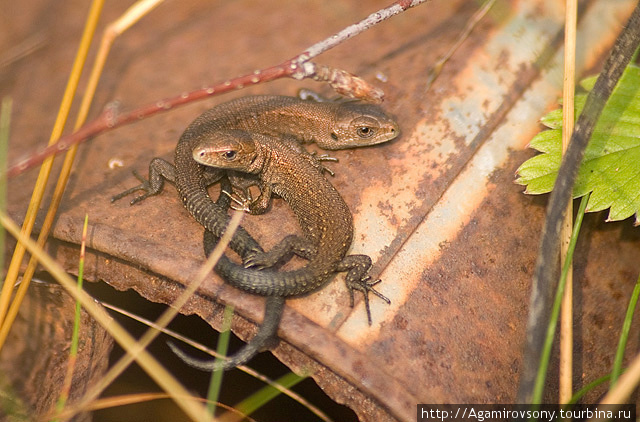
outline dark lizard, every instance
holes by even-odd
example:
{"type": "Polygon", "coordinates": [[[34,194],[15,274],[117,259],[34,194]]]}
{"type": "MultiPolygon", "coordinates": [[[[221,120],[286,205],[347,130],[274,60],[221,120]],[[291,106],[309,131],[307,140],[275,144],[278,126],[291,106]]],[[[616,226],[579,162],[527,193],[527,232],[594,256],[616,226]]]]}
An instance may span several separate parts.
{"type": "MultiPolygon", "coordinates": [[[[254,202],[246,198],[241,201],[245,210],[252,214],[261,214],[268,208],[273,192],[287,202],[298,218],[303,233],[303,237],[292,235],[288,236],[268,252],[253,255],[247,264],[267,269],[246,268],[232,262],[225,257],[218,262],[216,270],[224,279],[251,292],[272,297],[281,297],[308,293],[321,287],[338,272],[346,271],[346,283],[353,307],[353,290],[363,291],[369,320],[370,316],[368,293],[372,292],[379,297],[389,303],[388,299],[373,288],[380,280],[372,281],[368,273],[372,261],[367,255],[351,255],[345,256],[352,243],[353,231],[352,215],[347,205],[334,187],[327,181],[313,156],[303,153],[271,136],[237,130],[217,131],[196,145],[193,151],[194,159],[204,165],[258,175],[261,194],[254,202]],[[301,268],[289,271],[277,271],[269,268],[293,253],[309,261],[301,268]]],[[[190,357],[175,347],[171,349],[188,364],[201,370],[215,370],[236,364],[235,356],[229,361],[219,364],[214,361],[201,361],[190,357]]],[[[205,240],[205,249],[211,249],[215,240],[209,235],[205,240]]]]}
{"type": "MultiPolygon", "coordinates": [[[[149,167],[149,181],[141,179],[141,184],[113,197],[112,202],[141,189],[147,192],[131,200],[131,205],[161,192],[165,179],[174,182],[186,208],[211,236],[219,237],[227,226],[228,218],[225,207],[215,204],[208,195],[206,187],[220,178],[222,172],[204,168],[192,159],[193,145],[219,130],[236,128],[283,137],[293,146],[295,141],[303,143],[315,141],[320,148],[334,150],[377,144],[395,138],[399,133],[397,124],[378,107],[368,104],[357,103],[313,102],[293,97],[273,96],[253,96],[240,98],[217,106],[203,113],[186,129],[176,147],[175,166],[160,158],[153,159],[149,167]]],[[[284,306],[284,296],[272,296],[267,298],[264,322],[255,338],[246,347],[245,359],[236,359],[236,364],[226,366],[230,368],[247,360],[258,351],[276,331],[284,306]]],[[[229,246],[245,260],[262,251],[259,244],[241,227],[235,234],[229,246]]],[[[241,289],[245,285],[235,285],[231,284],[241,289]]]]}

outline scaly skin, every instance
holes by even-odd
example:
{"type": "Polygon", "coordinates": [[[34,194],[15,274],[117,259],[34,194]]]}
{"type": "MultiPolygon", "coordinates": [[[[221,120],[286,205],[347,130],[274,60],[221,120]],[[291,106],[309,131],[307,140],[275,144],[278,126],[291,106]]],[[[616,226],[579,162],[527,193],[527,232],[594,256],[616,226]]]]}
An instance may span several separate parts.
{"type": "MultiPolygon", "coordinates": [[[[375,105],[359,103],[314,102],[293,97],[279,96],[247,96],[221,104],[205,112],[191,123],[179,140],[175,154],[175,166],[160,158],[155,158],[150,162],[148,180],[113,197],[112,202],[139,190],[145,190],[144,194],[133,199],[131,204],[160,193],[166,180],[174,183],[185,207],[199,223],[218,237],[222,235],[228,223],[228,216],[225,210],[215,204],[208,195],[206,187],[220,178],[221,172],[204,172],[203,167],[193,160],[192,152],[195,145],[221,130],[240,129],[283,138],[293,146],[298,142],[302,143],[315,142],[320,148],[334,150],[379,144],[395,138],[399,132],[397,124],[375,105]]],[[[262,250],[259,245],[244,229],[240,228],[233,237],[230,247],[245,259],[262,250]]]]}
{"type": "MultiPolygon", "coordinates": [[[[243,267],[224,258],[219,261],[216,270],[231,284],[260,295],[280,297],[305,294],[320,288],[332,278],[336,272],[347,271],[346,282],[353,303],[353,290],[363,291],[370,321],[368,293],[372,292],[389,303],[388,299],[372,288],[381,280],[371,281],[368,272],[372,260],[366,255],[345,255],[351,245],[353,234],[353,224],[351,212],[341,196],[326,179],[311,157],[272,137],[266,135],[235,130],[217,132],[199,143],[193,150],[194,159],[204,165],[258,175],[261,194],[256,201],[244,200],[245,209],[252,214],[260,214],[268,208],[273,192],[287,202],[297,217],[302,229],[303,237],[289,235],[270,251],[252,256],[249,264],[263,268],[273,266],[283,258],[293,253],[309,261],[304,267],[291,271],[259,270],[243,267]]],[[[181,351],[174,348],[175,352],[189,365],[205,370],[214,370],[226,367],[211,361],[201,361],[189,357],[181,351]]],[[[210,249],[213,244],[210,239],[205,238],[205,248],[210,249]]],[[[236,364],[235,358],[224,365],[236,364]]],[[[271,324],[272,319],[264,318],[271,324]]],[[[277,299],[270,299],[278,304],[277,299]]]]}
{"type": "MultiPolygon", "coordinates": [[[[278,137],[296,151],[303,152],[298,143],[315,142],[322,149],[335,150],[379,144],[395,138],[399,133],[397,124],[375,105],[352,102],[345,103],[308,101],[293,97],[275,96],[248,96],[221,104],[205,112],[190,124],[181,137],[175,151],[175,166],[160,158],[153,159],[149,166],[149,181],[141,179],[142,183],[113,197],[114,201],[139,190],[146,192],[130,201],[134,204],[150,196],[161,193],[165,179],[174,183],[185,207],[207,231],[212,245],[221,236],[228,224],[227,208],[213,202],[207,193],[207,186],[221,179],[223,172],[211,168],[205,169],[193,159],[192,152],[195,146],[222,130],[239,129],[278,137]]],[[[228,369],[246,361],[258,351],[275,332],[283,310],[284,300],[283,296],[274,296],[268,299],[264,322],[255,338],[237,355],[243,359],[232,359],[223,368],[228,369]]],[[[246,262],[262,252],[261,247],[245,229],[239,227],[229,246],[246,262]]],[[[233,279],[228,281],[235,287],[252,292],[256,291],[245,283],[235,283],[233,279]]],[[[221,262],[231,262],[224,256],[221,262]]]]}

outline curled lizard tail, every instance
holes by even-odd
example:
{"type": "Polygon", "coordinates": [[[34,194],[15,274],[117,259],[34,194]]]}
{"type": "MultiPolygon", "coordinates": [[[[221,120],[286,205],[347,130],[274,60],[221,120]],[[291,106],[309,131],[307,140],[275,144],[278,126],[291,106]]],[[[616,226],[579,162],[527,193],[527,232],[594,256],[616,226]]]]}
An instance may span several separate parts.
{"type": "Polygon", "coordinates": [[[205,371],[209,371],[228,370],[245,363],[258,353],[274,339],[284,310],[285,298],[278,296],[268,296],[266,300],[265,315],[264,320],[257,334],[238,352],[225,360],[202,360],[191,357],[173,343],[169,342],[168,344],[172,351],[184,362],[190,366],[205,371]]]}
{"type": "MultiPolygon", "coordinates": [[[[269,346],[270,341],[275,339],[278,327],[284,310],[285,298],[281,296],[268,296],[266,300],[264,320],[257,333],[240,351],[225,360],[201,360],[191,357],[172,343],[168,342],[169,347],[179,358],[187,364],[195,368],[207,371],[228,370],[245,363],[258,353],[263,349],[269,346]]],[[[210,231],[205,229],[203,243],[205,256],[209,256],[219,239],[210,231]]],[[[221,193],[216,203],[220,207],[225,210],[229,208],[229,197],[221,193]]],[[[221,189],[230,191],[232,187],[225,176],[221,181],[221,189]]],[[[243,255],[243,259],[247,258],[243,255]]]]}

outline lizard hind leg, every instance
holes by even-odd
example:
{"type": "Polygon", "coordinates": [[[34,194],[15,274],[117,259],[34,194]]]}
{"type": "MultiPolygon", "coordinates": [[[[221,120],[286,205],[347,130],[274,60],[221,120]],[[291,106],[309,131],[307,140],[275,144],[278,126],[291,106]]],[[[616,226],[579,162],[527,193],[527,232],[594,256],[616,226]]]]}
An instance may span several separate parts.
{"type": "Polygon", "coordinates": [[[353,307],[355,303],[354,298],[354,291],[358,290],[363,293],[369,326],[372,324],[372,320],[369,299],[369,293],[372,293],[387,303],[391,303],[389,299],[374,288],[374,286],[380,283],[380,279],[373,280],[368,273],[372,263],[370,257],[366,255],[348,255],[337,266],[336,271],[347,271],[345,282],[350,294],[350,306],[353,307]]]}
{"type": "Polygon", "coordinates": [[[250,268],[263,269],[272,267],[295,255],[308,260],[315,256],[317,249],[314,243],[303,237],[295,235],[288,235],[267,252],[256,253],[243,259],[243,263],[246,268],[250,268]]]}

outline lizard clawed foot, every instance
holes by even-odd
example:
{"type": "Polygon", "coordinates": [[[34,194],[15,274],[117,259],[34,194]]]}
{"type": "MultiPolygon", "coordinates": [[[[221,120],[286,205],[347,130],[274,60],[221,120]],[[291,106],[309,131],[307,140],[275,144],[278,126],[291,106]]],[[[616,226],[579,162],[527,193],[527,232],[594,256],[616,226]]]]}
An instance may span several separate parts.
{"type": "Polygon", "coordinates": [[[134,192],[141,190],[147,192],[135,198],[130,201],[130,205],[133,205],[147,198],[147,197],[155,195],[158,192],[154,192],[149,181],[145,178],[140,175],[136,170],[133,170],[133,174],[141,183],[141,184],[126,190],[112,197],[111,200],[112,203],[124,197],[129,195],[134,192]]]}
{"type": "Polygon", "coordinates": [[[353,307],[355,303],[354,296],[354,291],[357,290],[363,293],[368,320],[369,325],[372,325],[372,320],[369,299],[368,295],[370,292],[377,296],[388,304],[392,303],[388,298],[372,287],[381,282],[381,279],[371,280],[371,276],[367,275],[358,281],[347,281],[347,285],[350,295],[350,306],[353,307]]]}
{"type": "Polygon", "coordinates": [[[309,154],[313,165],[321,171],[321,173],[328,173],[331,177],[335,176],[335,173],[330,169],[321,164],[321,162],[337,162],[338,160],[337,158],[329,156],[328,154],[323,154],[319,155],[314,151],[309,154]]]}
{"type": "Polygon", "coordinates": [[[245,268],[250,268],[260,270],[273,267],[281,261],[282,255],[273,250],[265,252],[257,251],[254,253],[250,254],[243,259],[243,264],[245,268]]]}
{"type": "Polygon", "coordinates": [[[227,196],[234,202],[229,206],[233,209],[239,211],[243,211],[249,213],[251,212],[250,205],[253,201],[251,197],[250,191],[248,191],[244,194],[242,194],[235,192],[230,193],[226,190],[222,190],[222,194],[227,196]]]}
{"type": "Polygon", "coordinates": [[[275,249],[266,252],[262,251],[255,251],[251,253],[246,255],[243,259],[243,266],[246,268],[250,268],[254,269],[261,270],[275,266],[282,259],[282,254],[275,249]]]}
{"type": "Polygon", "coordinates": [[[314,155],[317,161],[324,161],[337,162],[339,161],[338,158],[334,157],[331,156],[325,153],[326,154],[323,154],[317,155],[315,151],[310,154],[314,155]]]}
{"type": "Polygon", "coordinates": [[[260,270],[271,267],[276,263],[271,263],[264,259],[264,253],[260,254],[256,253],[251,255],[247,257],[243,260],[243,266],[246,268],[251,268],[255,269],[260,270]]]}

